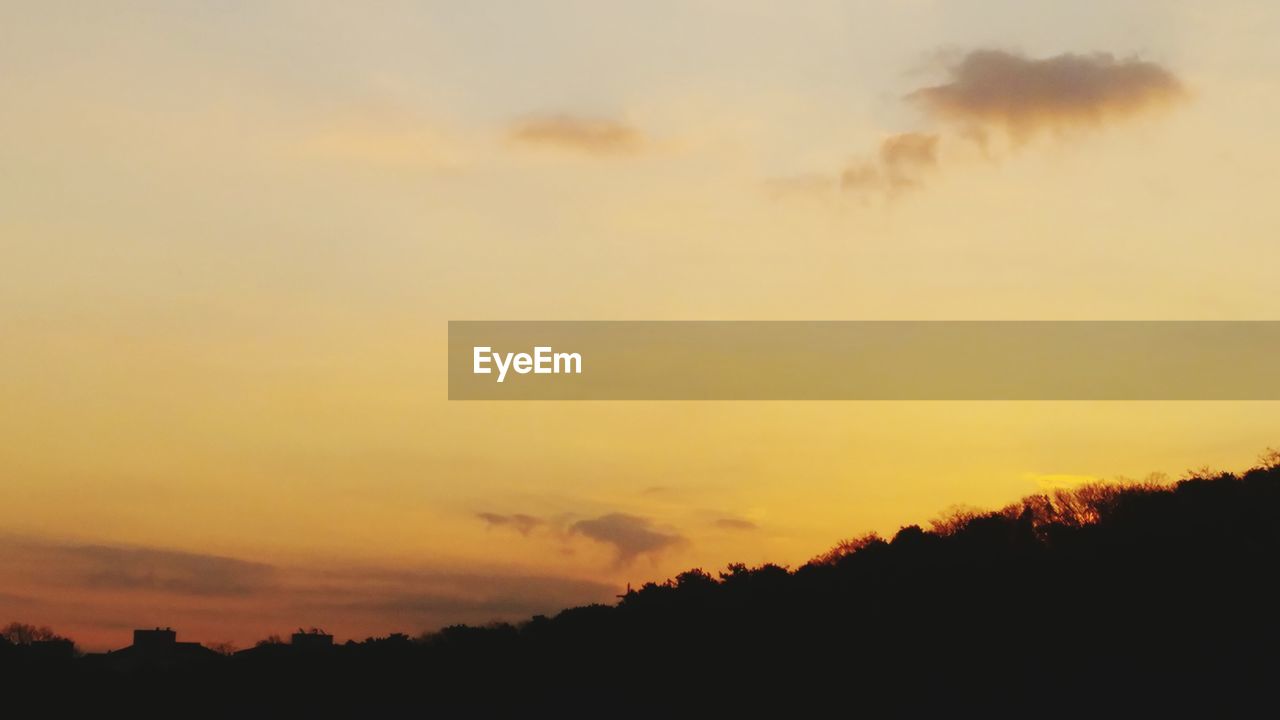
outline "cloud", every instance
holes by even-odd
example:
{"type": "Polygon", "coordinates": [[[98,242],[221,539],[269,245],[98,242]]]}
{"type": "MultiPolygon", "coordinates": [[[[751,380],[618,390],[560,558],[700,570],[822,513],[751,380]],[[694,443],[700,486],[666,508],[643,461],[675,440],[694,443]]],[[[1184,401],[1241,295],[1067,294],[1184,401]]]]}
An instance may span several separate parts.
{"type": "MultiPolygon", "coordinates": [[[[884,138],[870,154],[847,164],[839,174],[838,187],[843,191],[870,196],[891,197],[904,190],[919,187],[927,176],[941,167],[940,147],[957,142],[977,144],[988,158],[991,138],[1003,135],[1012,151],[1037,133],[1100,125],[1168,106],[1186,96],[1183,84],[1170,70],[1154,62],[1133,58],[1119,59],[1108,53],[1076,54],[1069,53],[1038,59],[998,50],[980,49],[961,54],[944,67],[945,83],[918,88],[904,98],[923,109],[928,126],[924,130],[895,133],[884,138]]],[[[775,197],[823,192],[828,186],[822,173],[768,181],[767,186],[775,197]]]]}
{"type": "Polygon", "coordinates": [[[753,531],[758,529],[758,525],[752,521],[740,518],[730,517],[718,518],[714,523],[716,527],[727,530],[742,531],[753,531]]]}
{"type": "MultiPolygon", "coordinates": [[[[503,514],[483,512],[476,515],[491,527],[509,528],[528,538],[536,529],[545,528],[545,534],[564,543],[564,551],[572,555],[571,541],[577,536],[612,546],[616,553],[615,562],[620,566],[629,564],[641,555],[655,556],[668,549],[686,543],[687,539],[678,533],[659,529],[650,519],[630,514],[617,512],[575,521],[571,517],[541,518],[525,514],[503,514]]],[[[671,487],[655,486],[644,490],[645,494],[662,494],[673,492],[671,487]]],[[[743,525],[737,525],[734,529],[748,529],[743,525]]],[[[736,521],[754,528],[747,521],[736,521]]]]}
{"type": "Polygon", "coordinates": [[[616,121],[586,118],[564,115],[555,115],[528,119],[516,124],[509,133],[510,139],[521,144],[545,147],[595,155],[622,154],[637,151],[642,143],[642,135],[630,126],[616,121]]]}
{"type": "Polygon", "coordinates": [[[1167,104],[1184,96],[1183,85],[1170,71],[1156,63],[1132,58],[1120,60],[1108,53],[1066,54],[1037,59],[998,50],[973,50],[948,67],[948,82],[918,89],[906,96],[935,118],[973,125],[1001,127],[1017,138],[1024,138],[1038,130],[1097,124],[1105,120],[1124,117],[1167,104]]]}
{"type": "Polygon", "coordinates": [[[508,515],[486,512],[481,512],[476,515],[491,527],[506,527],[514,530],[527,537],[535,529],[545,524],[544,520],[530,515],[517,513],[508,515]]]}
{"type": "Polygon", "coordinates": [[[908,132],[889,136],[881,142],[874,160],[855,162],[846,167],[841,176],[841,189],[874,190],[890,192],[912,187],[918,184],[925,173],[937,166],[939,135],[916,132],[908,132]]]}
{"type": "Polygon", "coordinates": [[[617,554],[618,565],[629,564],[641,555],[655,556],[668,549],[684,544],[687,540],[678,534],[662,532],[656,529],[651,521],[643,517],[622,513],[612,513],[596,518],[575,522],[570,527],[570,532],[613,546],[617,554]]]}
{"type": "Polygon", "coordinates": [[[269,565],[220,556],[142,547],[58,544],[37,542],[9,541],[0,544],[11,563],[17,564],[24,573],[59,585],[90,589],[138,591],[157,591],[169,594],[199,596],[242,596],[254,594],[272,586],[276,569],[269,565]]]}
{"type": "Polygon", "coordinates": [[[885,138],[880,147],[880,158],[882,165],[888,169],[890,173],[902,174],[916,169],[934,166],[937,162],[937,152],[938,136],[921,133],[903,133],[885,138]]]}
{"type": "Polygon", "coordinates": [[[104,546],[83,546],[66,549],[64,555],[81,559],[90,570],[84,577],[89,586],[128,589],[151,589],[182,594],[205,595],[244,595],[258,592],[270,583],[275,569],[269,565],[226,557],[144,548],[116,548],[104,546]]]}

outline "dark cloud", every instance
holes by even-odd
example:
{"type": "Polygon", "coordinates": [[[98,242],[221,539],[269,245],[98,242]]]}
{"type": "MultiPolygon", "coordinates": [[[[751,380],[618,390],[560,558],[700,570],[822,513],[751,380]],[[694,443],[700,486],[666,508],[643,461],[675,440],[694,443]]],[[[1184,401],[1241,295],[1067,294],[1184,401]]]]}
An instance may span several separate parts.
{"type": "Polygon", "coordinates": [[[577,152],[600,155],[628,153],[638,150],[642,143],[641,133],[630,126],[616,121],[576,117],[565,115],[555,115],[524,120],[513,127],[509,135],[513,141],[524,144],[544,146],[577,152]]]}
{"type": "Polygon", "coordinates": [[[650,519],[623,513],[612,513],[596,518],[575,522],[570,527],[570,531],[612,546],[616,551],[618,565],[628,564],[642,555],[654,556],[666,550],[686,542],[685,538],[677,534],[658,531],[650,519]]]}
{"type": "Polygon", "coordinates": [[[481,512],[476,515],[491,527],[501,527],[513,529],[523,535],[527,536],[535,529],[545,524],[544,520],[530,515],[517,513],[506,515],[488,512],[481,512]]]}
{"type": "Polygon", "coordinates": [[[1002,127],[1018,138],[1044,128],[1058,128],[1088,124],[1135,114],[1180,98],[1184,93],[1182,84],[1169,70],[1155,63],[1134,58],[1119,59],[1108,53],[1066,54],[1037,59],[997,50],[976,50],[966,54],[948,68],[948,82],[919,89],[906,96],[936,118],[970,124],[1002,127]]]}
{"type": "Polygon", "coordinates": [[[715,526],[722,529],[740,531],[752,531],[758,529],[757,524],[746,519],[731,517],[718,518],[714,523],[715,526]]]}

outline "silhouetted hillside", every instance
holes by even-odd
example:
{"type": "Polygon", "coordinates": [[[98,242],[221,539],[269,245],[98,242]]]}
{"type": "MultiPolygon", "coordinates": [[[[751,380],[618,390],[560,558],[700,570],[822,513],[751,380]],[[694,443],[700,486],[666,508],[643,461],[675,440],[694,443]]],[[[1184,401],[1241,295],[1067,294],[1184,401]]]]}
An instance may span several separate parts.
{"type": "Polygon", "coordinates": [[[100,659],[41,659],[21,645],[0,644],[5,676],[29,686],[47,680],[74,691],[51,696],[51,704],[93,698],[93,707],[177,703],[191,710],[244,717],[288,713],[376,715],[400,707],[421,713],[621,715],[662,714],[910,715],[975,709],[1022,715],[1275,714],[1280,628],[1280,468],[1271,463],[1240,475],[1190,478],[1174,485],[1098,485],[1030,497],[994,513],[958,515],[926,529],[909,525],[887,541],[873,536],[846,542],[798,569],[734,565],[714,576],[697,569],[626,594],[616,605],[579,607],[521,624],[449,628],[414,639],[402,635],[332,646],[319,637],[297,645],[269,643],[215,662],[124,671],[100,659]]]}

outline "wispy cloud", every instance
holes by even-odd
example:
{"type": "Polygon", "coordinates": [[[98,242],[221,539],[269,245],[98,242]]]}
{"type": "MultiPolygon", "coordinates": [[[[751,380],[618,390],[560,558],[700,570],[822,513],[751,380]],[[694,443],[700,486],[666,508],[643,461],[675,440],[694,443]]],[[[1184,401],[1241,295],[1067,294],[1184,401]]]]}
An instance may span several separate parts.
{"type": "Polygon", "coordinates": [[[618,121],[565,115],[553,115],[526,119],[514,124],[509,133],[510,140],[521,144],[595,155],[614,155],[634,152],[640,148],[643,142],[642,134],[631,126],[618,121]]]}
{"type": "Polygon", "coordinates": [[[476,515],[491,527],[508,528],[514,530],[522,535],[528,536],[533,530],[546,524],[544,520],[527,514],[517,513],[507,515],[489,512],[481,512],[476,515]]]}
{"type": "Polygon", "coordinates": [[[939,135],[927,133],[909,132],[889,136],[881,142],[874,160],[855,162],[846,167],[841,176],[841,188],[846,189],[897,191],[917,185],[926,173],[937,166],[939,135]]]}
{"type": "Polygon", "coordinates": [[[758,529],[758,525],[752,521],[741,518],[731,517],[723,517],[714,521],[715,526],[721,529],[736,531],[753,531],[758,529]]]}

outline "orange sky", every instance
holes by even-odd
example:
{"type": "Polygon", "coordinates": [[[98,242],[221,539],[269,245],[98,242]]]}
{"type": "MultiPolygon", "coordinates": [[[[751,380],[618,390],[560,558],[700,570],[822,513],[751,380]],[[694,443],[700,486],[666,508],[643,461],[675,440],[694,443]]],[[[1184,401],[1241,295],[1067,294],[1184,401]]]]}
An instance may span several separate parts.
{"type": "Polygon", "coordinates": [[[951,504],[997,506],[1047,485],[1200,467],[1242,468],[1277,437],[1273,403],[453,403],[444,399],[447,319],[1276,319],[1279,206],[1274,202],[1280,13],[1273,2],[902,2],[648,3],[627,9],[561,1],[478,8],[406,2],[359,9],[341,3],[125,4],[102,8],[18,2],[0,8],[0,499],[0,619],[47,624],[93,648],[126,645],[132,626],[175,625],[183,639],[241,643],[315,624],[346,638],[527,615],[611,597],[624,585],[736,561],[799,564],[842,537],[926,521],[951,504]]]}

